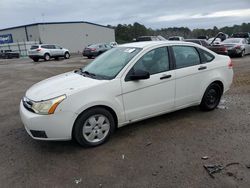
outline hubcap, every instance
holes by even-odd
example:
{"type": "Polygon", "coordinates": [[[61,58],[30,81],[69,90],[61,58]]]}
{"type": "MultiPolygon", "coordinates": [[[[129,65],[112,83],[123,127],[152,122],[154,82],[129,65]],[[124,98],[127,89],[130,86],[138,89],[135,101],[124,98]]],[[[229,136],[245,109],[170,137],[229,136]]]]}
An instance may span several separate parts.
{"type": "Polygon", "coordinates": [[[83,127],[83,131],[82,132],[84,137],[88,142],[93,143],[99,142],[105,139],[109,132],[110,128],[110,123],[107,117],[103,115],[99,114],[98,115],[94,115],[89,117],[85,122],[83,127]]]}
{"type": "Polygon", "coordinates": [[[67,52],[66,56],[67,60],[69,58],[69,54],[67,52]]]}

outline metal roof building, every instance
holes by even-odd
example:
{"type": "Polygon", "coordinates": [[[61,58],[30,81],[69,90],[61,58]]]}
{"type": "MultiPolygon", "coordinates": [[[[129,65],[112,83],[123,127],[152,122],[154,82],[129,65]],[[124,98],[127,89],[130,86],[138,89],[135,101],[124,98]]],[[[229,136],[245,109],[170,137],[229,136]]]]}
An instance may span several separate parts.
{"type": "Polygon", "coordinates": [[[7,44],[30,41],[34,41],[38,42],[52,44],[56,44],[68,48],[71,52],[75,52],[82,51],[84,47],[90,44],[102,42],[110,42],[115,41],[115,34],[114,29],[101,25],[88,22],[79,21],[77,22],[51,22],[37,23],[15,27],[8,28],[0,30],[0,44],[7,44]]]}

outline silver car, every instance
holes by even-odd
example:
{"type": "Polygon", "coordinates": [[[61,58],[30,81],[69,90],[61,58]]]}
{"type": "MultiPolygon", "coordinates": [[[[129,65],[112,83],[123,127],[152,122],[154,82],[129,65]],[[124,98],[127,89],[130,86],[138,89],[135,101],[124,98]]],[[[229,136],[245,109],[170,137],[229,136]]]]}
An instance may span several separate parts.
{"type": "Polygon", "coordinates": [[[37,62],[40,60],[38,59],[43,59],[46,61],[50,60],[52,58],[59,59],[59,57],[65,57],[63,58],[68,59],[70,58],[70,54],[68,49],[63,48],[57,45],[47,44],[42,44],[40,45],[35,45],[31,46],[30,50],[28,52],[29,57],[35,62],[37,62]]]}
{"type": "Polygon", "coordinates": [[[250,54],[250,45],[247,39],[243,38],[229,38],[225,40],[222,43],[220,43],[226,47],[228,51],[228,55],[231,56],[236,56],[234,55],[242,57],[247,54],[250,54]]]}

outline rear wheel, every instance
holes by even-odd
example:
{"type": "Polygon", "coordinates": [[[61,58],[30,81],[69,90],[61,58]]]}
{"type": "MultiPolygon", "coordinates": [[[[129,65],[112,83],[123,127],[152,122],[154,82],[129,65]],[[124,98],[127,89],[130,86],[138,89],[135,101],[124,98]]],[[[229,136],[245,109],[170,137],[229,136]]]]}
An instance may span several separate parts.
{"type": "Polygon", "coordinates": [[[64,57],[65,59],[69,59],[70,58],[70,54],[67,52],[65,52],[64,57]]]}
{"type": "Polygon", "coordinates": [[[215,83],[212,83],[206,90],[204,94],[201,102],[200,107],[202,110],[207,111],[214,110],[218,105],[220,101],[222,94],[222,89],[219,84],[215,83]]]}
{"type": "Polygon", "coordinates": [[[47,52],[44,56],[44,60],[47,61],[51,60],[50,59],[50,56],[47,52]]]}
{"type": "Polygon", "coordinates": [[[80,145],[89,147],[92,146],[97,146],[102,144],[107,141],[112,133],[114,132],[115,128],[115,122],[113,117],[111,113],[105,109],[101,108],[97,107],[99,108],[93,108],[88,110],[80,115],[76,121],[74,127],[73,132],[73,136],[75,139],[80,145]]]}

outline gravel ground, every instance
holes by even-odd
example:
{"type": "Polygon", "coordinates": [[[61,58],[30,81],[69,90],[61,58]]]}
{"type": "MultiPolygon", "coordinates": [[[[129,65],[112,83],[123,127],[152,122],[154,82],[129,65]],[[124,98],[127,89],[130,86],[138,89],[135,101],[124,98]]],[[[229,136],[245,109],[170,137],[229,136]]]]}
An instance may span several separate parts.
{"type": "Polygon", "coordinates": [[[84,66],[90,61],[80,56],[75,56],[68,60],[64,60],[34,63],[29,59],[25,58],[17,60],[0,60],[0,148],[0,187],[112,187],[179,187],[192,187],[196,188],[205,187],[250,187],[250,169],[245,166],[250,164],[250,56],[233,59],[235,76],[231,90],[224,95],[219,108],[211,112],[202,112],[196,107],[189,108],[172,113],[153,118],[118,129],[117,131],[107,143],[99,147],[87,149],[82,148],[72,141],[66,142],[45,142],[32,140],[25,131],[20,119],[18,109],[20,99],[31,85],[46,78],[84,66]],[[232,162],[240,163],[229,166],[218,173],[214,174],[214,178],[210,177],[202,165],[219,164],[224,166],[232,162]],[[207,161],[200,158],[204,156],[208,156],[207,161]]]}

